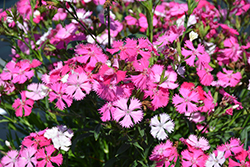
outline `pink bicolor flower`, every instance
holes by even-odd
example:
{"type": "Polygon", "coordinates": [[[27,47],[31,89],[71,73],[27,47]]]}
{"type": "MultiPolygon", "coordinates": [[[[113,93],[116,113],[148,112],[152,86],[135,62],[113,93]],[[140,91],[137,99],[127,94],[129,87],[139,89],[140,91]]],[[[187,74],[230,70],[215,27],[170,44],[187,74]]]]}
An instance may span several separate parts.
{"type": "Polygon", "coordinates": [[[67,25],[66,24],[65,28],[61,27],[58,31],[55,36],[55,38],[59,39],[64,40],[68,38],[72,35],[77,31],[77,28],[75,24],[71,23],[67,25]]]}
{"type": "Polygon", "coordinates": [[[207,157],[204,153],[203,151],[199,150],[193,150],[193,152],[190,152],[189,150],[185,150],[181,152],[182,158],[182,166],[185,167],[204,167],[205,165],[205,164],[207,157]]]}
{"type": "Polygon", "coordinates": [[[70,107],[73,101],[72,96],[68,95],[66,95],[66,92],[67,84],[60,83],[56,83],[52,85],[51,86],[50,88],[54,91],[51,91],[49,94],[49,101],[51,102],[55,100],[56,98],[57,100],[56,104],[57,108],[58,108],[62,110],[66,107],[65,102],[64,104],[65,101],[68,106],[69,107],[70,107]],[[64,102],[63,101],[64,99],[64,102]]]}
{"type": "Polygon", "coordinates": [[[179,92],[183,97],[183,98],[176,94],[174,96],[172,100],[173,100],[173,104],[174,104],[178,112],[182,114],[187,112],[191,113],[196,111],[198,110],[197,106],[193,103],[192,102],[198,103],[199,98],[199,94],[193,91],[188,90],[190,89],[180,88],[179,92]]]}
{"type": "MultiPolygon", "coordinates": [[[[92,22],[92,21],[89,17],[91,16],[92,12],[88,11],[87,12],[83,9],[77,9],[76,12],[77,16],[79,20],[79,21],[83,22],[89,27],[91,26],[92,22]]],[[[72,22],[76,24],[79,24],[77,23],[79,22],[74,19],[72,19],[72,22]]]]}
{"type": "Polygon", "coordinates": [[[231,70],[226,70],[224,67],[223,70],[224,73],[220,72],[217,73],[218,81],[221,82],[221,86],[225,87],[229,86],[231,87],[235,87],[240,81],[242,77],[240,72],[232,73],[235,71],[231,70]],[[225,73],[227,74],[224,74],[225,73]],[[227,86],[224,86],[225,85],[227,86]]]}
{"type": "Polygon", "coordinates": [[[135,124],[141,121],[143,117],[143,112],[141,109],[141,104],[139,100],[135,98],[130,99],[130,103],[128,107],[128,103],[127,105],[129,99],[125,98],[122,98],[114,102],[114,106],[116,106],[116,110],[114,111],[113,116],[114,120],[115,120],[120,123],[120,125],[127,128],[131,127],[135,124]]]}
{"type": "Polygon", "coordinates": [[[62,154],[59,154],[55,156],[52,156],[52,153],[56,150],[53,145],[52,145],[45,147],[45,149],[43,148],[39,150],[38,151],[36,155],[37,159],[42,159],[41,161],[37,161],[37,166],[40,167],[45,167],[46,164],[46,167],[53,167],[52,163],[51,162],[55,163],[59,166],[61,165],[63,161],[63,157],[62,154]],[[45,152],[46,150],[46,154],[45,152]]]}
{"type": "Polygon", "coordinates": [[[2,158],[1,163],[2,163],[4,167],[18,167],[18,154],[19,154],[17,150],[12,150],[6,153],[8,154],[6,155],[2,158]]]}
{"type": "Polygon", "coordinates": [[[201,122],[205,120],[205,116],[201,115],[201,113],[199,112],[194,112],[192,113],[185,113],[185,115],[187,118],[189,120],[193,122],[197,123],[201,122]]]}
{"type": "Polygon", "coordinates": [[[25,92],[27,98],[29,98],[35,101],[38,100],[40,100],[44,98],[44,97],[48,95],[48,90],[49,88],[43,84],[31,83],[33,84],[28,85],[27,89],[30,90],[25,92]]]}
{"type": "Polygon", "coordinates": [[[18,161],[18,165],[21,167],[25,167],[27,164],[27,167],[33,167],[33,164],[35,167],[37,163],[37,159],[35,153],[36,155],[37,149],[38,148],[33,147],[29,147],[27,148],[26,148],[22,150],[20,150],[20,156],[18,161]]]}
{"type": "Polygon", "coordinates": [[[12,106],[16,111],[16,113],[15,111],[16,116],[22,117],[23,115],[23,109],[24,111],[24,116],[26,116],[31,115],[29,114],[33,111],[32,110],[33,107],[34,101],[30,99],[26,99],[25,91],[23,91],[19,94],[21,94],[21,100],[18,98],[17,100],[16,98],[12,106]]]}
{"type": "Polygon", "coordinates": [[[170,133],[174,130],[174,123],[171,119],[169,115],[165,113],[163,113],[159,115],[160,119],[160,121],[159,122],[158,115],[155,115],[152,119],[151,117],[151,122],[150,124],[151,130],[150,132],[154,138],[156,138],[160,140],[164,140],[169,136],[166,134],[166,130],[169,134],[170,133]]]}
{"type": "Polygon", "coordinates": [[[82,73],[76,74],[72,74],[68,77],[68,81],[67,82],[68,86],[66,87],[65,92],[71,96],[75,99],[77,100],[81,100],[87,95],[85,94],[89,94],[91,90],[91,84],[89,82],[88,77],[83,71],[82,73]]]}
{"type": "Polygon", "coordinates": [[[44,133],[46,132],[46,128],[45,130],[33,133],[30,133],[30,135],[25,137],[22,142],[22,145],[28,147],[40,148],[46,146],[50,145],[51,144],[51,140],[48,139],[44,137],[44,133]]]}
{"type": "Polygon", "coordinates": [[[210,148],[209,143],[204,137],[202,137],[198,140],[197,136],[191,134],[186,141],[187,143],[188,144],[196,148],[196,149],[200,149],[204,151],[208,150],[210,148]]]}

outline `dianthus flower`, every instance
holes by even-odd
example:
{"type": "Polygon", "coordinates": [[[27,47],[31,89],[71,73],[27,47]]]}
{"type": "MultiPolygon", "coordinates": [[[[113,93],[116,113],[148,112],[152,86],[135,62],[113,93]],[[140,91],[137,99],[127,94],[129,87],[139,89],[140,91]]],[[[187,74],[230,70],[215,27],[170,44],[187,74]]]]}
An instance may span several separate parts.
{"type": "Polygon", "coordinates": [[[128,107],[127,103],[129,99],[125,98],[122,98],[113,103],[115,107],[116,105],[116,110],[114,111],[113,116],[114,120],[115,120],[121,124],[119,125],[123,125],[122,126],[127,128],[133,126],[133,124],[135,124],[141,121],[143,117],[143,112],[141,109],[141,104],[139,100],[135,98],[130,99],[130,103],[128,107]],[[122,121],[121,119],[122,117],[122,121]]]}
{"type": "Polygon", "coordinates": [[[197,149],[200,149],[204,151],[209,149],[210,148],[209,143],[204,137],[202,137],[198,140],[197,136],[193,135],[190,135],[186,141],[186,143],[192,146],[197,149]]]}
{"type": "Polygon", "coordinates": [[[6,153],[8,154],[6,155],[2,158],[1,163],[2,163],[4,167],[18,167],[18,154],[19,154],[17,150],[12,150],[6,153]]]}
{"type": "Polygon", "coordinates": [[[113,115],[115,110],[115,108],[112,103],[113,102],[108,102],[104,105],[99,109],[98,109],[100,114],[102,115],[101,118],[101,120],[105,122],[106,121],[112,120],[111,119],[111,115],[113,115]]]}
{"type": "Polygon", "coordinates": [[[72,74],[68,77],[68,81],[67,82],[68,86],[65,89],[66,93],[73,97],[74,99],[78,100],[82,100],[86,95],[87,94],[89,94],[91,90],[91,84],[89,82],[88,77],[83,71],[82,73],[76,74],[72,74]]]}
{"type": "Polygon", "coordinates": [[[50,129],[47,129],[45,133],[44,132],[44,137],[48,138],[46,139],[51,139],[55,148],[59,150],[59,147],[61,150],[68,151],[71,144],[71,139],[73,136],[74,135],[72,130],[68,129],[65,125],[61,125],[61,126],[54,127],[50,129]]]}
{"type": "Polygon", "coordinates": [[[66,95],[65,88],[66,90],[67,84],[57,83],[54,84],[50,86],[52,87],[50,87],[53,91],[52,90],[49,94],[49,101],[51,102],[55,100],[56,98],[57,100],[56,105],[59,109],[63,110],[66,107],[64,101],[63,103],[63,99],[67,104],[69,108],[70,107],[73,101],[71,96],[70,95],[66,95]]]}
{"type": "Polygon", "coordinates": [[[249,158],[249,155],[247,151],[243,150],[241,152],[235,156],[235,159],[238,161],[236,162],[230,158],[229,159],[229,164],[228,162],[229,167],[241,166],[242,167],[249,167],[250,165],[250,161],[248,160],[247,162],[247,157],[249,158]]]}
{"type": "Polygon", "coordinates": [[[16,116],[22,117],[23,115],[23,109],[24,111],[24,116],[26,116],[30,115],[30,114],[32,111],[33,106],[34,102],[34,101],[30,99],[26,99],[25,91],[22,91],[21,94],[21,100],[18,98],[17,100],[16,98],[12,106],[16,111],[16,113],[15,111],[16,116]]]}
{"type": "Polygon", "coordinates": [[[198,102],[199,98],[199,94],[195,92],[188,89],[182,88],[181,87],[179,91],[183,98],[176,94],[174,96],[172,100],[173,100],[173,103],[177,109],[178,112],[182,114],[187,112],[191,113],[197,111],[198,109],[196,105],[191,102],[199,103],[198,102]]]}
{"type": "Polygon", "coordinates": [[[233,156],[232,151],[234,154],[235,155],[243,151],[244,150],[243,147],[243,143],[241,146],[240,140],[235,138],[231,138],[229,144],[228,142],[220,146],[218,146],[217,150],[219,150],[225,152],[225,153],[224,157],[227,158],[231,156],[232,154],[233,156]]]}
{"type": "Polygon", "coordinates": [[[37,148],[33,147],[30,147],[26,148],[22,150],[20,150],[20,156],[18,162],[18,166],[23,167],[25,167],[27,164],[27,167],[33,167],[33,165],[36,166],[37,162],[36,155],[35,155],[37,151],[37,148]]]}
{"type": "Polygon", "coordinates": [[[35,101],[38,100],[43,99],[46,95],[47,97],[48,91],[48,87],[47,87],[43,84],[31,83],[33,84],[28,85],[27,89],[30,90],[25,92],[26,97],[27,97],[35,101]]]}
{"type": "Polygon", "coordinates": [[[193,152],[190,152],[189,150],[185,150],[181,152],[182,158],[182,166],[185,167],[204,167],[207,157],[204,153],[203,151],[199,150],[193,150],[193,152]]]}
{"type": "Polygon", "coordinates": [[[52,153],[56,150],[53,145],[51,145],[44,148],[40,149],[39,149],[36,155],[37,159],[43,159],[39,161],[37,161],[37,163],[38,167],[45,167],[46,164],[46,167],[53,167],[52,163],[51,162],[55,163],[59,166],[61,165],[63,161],[63,157],[62,154],[59,154],[55,156],[52,156],[52,153]],[[45,152],[46,150],[46,154],[45,152]]]}
{"type": "Polygon", "coordinates": [[[224,152],[220,151],[217,151],[217,154],[213,153],[209,155],[209,157],[206,162],[205,166],[208,167],[220,167],[223,163],[224,165],[225,160],[226,160],[224,156],[224,152]]]}
{"type": "Polygon", "coordinates": [[[165,130],[169,132],[167,133],[171,133],[174,129],[174,124],[172,120],[171,120],[169,115],[165,113],[163,113],[159,115],[160,117],[160,122],[158,119],[158,115],[154,116],[151,120],[150,127],[151,125],[151,131],[150,131],[152,135],[154,138],[158,138],[160,140],[165,140],[168,136],[165,131],[165,130]]]}
{"type": "Polygon", "coordinates": [[[232,73],[235,71],[231,70],[226,70],[224,67],[223,70],[224,73],[220,72],[217,73],[218,80],[221,84],[222,87],[228,87],[226,86],[234,87],[239,83],[242,77],[240,72],[232,73]],[[225,73],[227,74],[224,74],[225,73]]]}

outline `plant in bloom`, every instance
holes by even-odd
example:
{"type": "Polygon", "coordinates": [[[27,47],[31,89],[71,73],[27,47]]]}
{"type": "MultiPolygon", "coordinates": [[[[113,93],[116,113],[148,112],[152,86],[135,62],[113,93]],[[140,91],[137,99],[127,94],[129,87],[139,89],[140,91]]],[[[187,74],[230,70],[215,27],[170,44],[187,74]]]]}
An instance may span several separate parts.
{"type": "Polygon", "coordinates": [[[217,151],[217,154],[214,153],[210,154],[206,162],[205,166],[208,167],[220,167],[223,163],[224,165],[225,160],[226,160],[224,156],[224,152],[222,151],[217,151]]]}
{"type": "Polygon", "coordinates": [[[169,115],[165,113],[163,113],[159,115],[160,119],[160,121],[159,122],[158,115],[154,116],[151,120],[150,127],[151,125],[151,131],[150,131],[153,137],[158,139],[160,140],[164,140],[169,136],[166,134],[166,130],[169,134],[170,133],[174,130],[174,124],[172,120],[171,120],[169,115]]]}
{"type": "Polygon", "coordinates": [[[127,128],[132,126],[137,123],[141,121],[143,117],[143,112],[141,109],[141,104],[139,100],[135,98],[131,98],[130,100],[125,98],[122,98],[114,102],[114,106],[116,106],[116,108],[113,114],[113,119],[117,121],[122,126],[127,128]],[[128,104],[128,100],[129,102],[129,107],[128,104]]]}

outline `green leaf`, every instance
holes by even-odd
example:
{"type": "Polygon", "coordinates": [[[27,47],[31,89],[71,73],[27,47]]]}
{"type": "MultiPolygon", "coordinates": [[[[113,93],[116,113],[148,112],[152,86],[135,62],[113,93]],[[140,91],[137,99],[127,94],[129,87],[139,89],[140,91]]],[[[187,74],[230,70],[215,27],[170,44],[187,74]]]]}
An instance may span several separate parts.
{"type": "Polygon", "coordinates": [[[125,144],[121,145],[116,154],[116,158],[119,154],[121,154],[127,150],[130,146],[129,144],[123,143],[125,144]]]}
{"type": "Polygon", "coordinates": [[[97,140],[100,134],[101,124],[98,124],[95,128],[94,133],[94,137],[97,142],[97,140]]]}
{"type": "Polygon", "coordinates": [[[105,163],[104,167],[109,167],[113,166],[113,164],[119,159],[115,157],[112,158],[105,163]]]}
{"type": "Polygon", "coordinates": [[[137,143],[139,142],[135,142],[131,144],[135,145],[134,146],[142,150],[143,151],[145,150],[137,143]]]}
{"type": "Polygon", "coordinates": [[[132,164],[131,163],[131,167],[137,167],[138,165],[137,160],[134,160],[132,164]]]}
{"type": "Polygon", "coordinates": [[[248,141],[248,133],[250,129],[250,126],[249,126],[245,128],[242,132],[240,136],[242,142],[243,140],[244,142],[244,149],[247,149],[248,143],[247,145],[248,141]]]}

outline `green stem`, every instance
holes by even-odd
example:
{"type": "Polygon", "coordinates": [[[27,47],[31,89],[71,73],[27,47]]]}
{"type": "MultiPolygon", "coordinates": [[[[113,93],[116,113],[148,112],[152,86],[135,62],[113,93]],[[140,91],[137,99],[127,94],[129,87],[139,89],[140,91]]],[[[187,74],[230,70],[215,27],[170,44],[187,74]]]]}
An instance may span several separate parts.
{"type": "Polygon", "coordinates": [[[108,48],[111,48],[111,42],[110,29],[110,7],[108,4],[107,8],[108,16],[108,48]]]}

